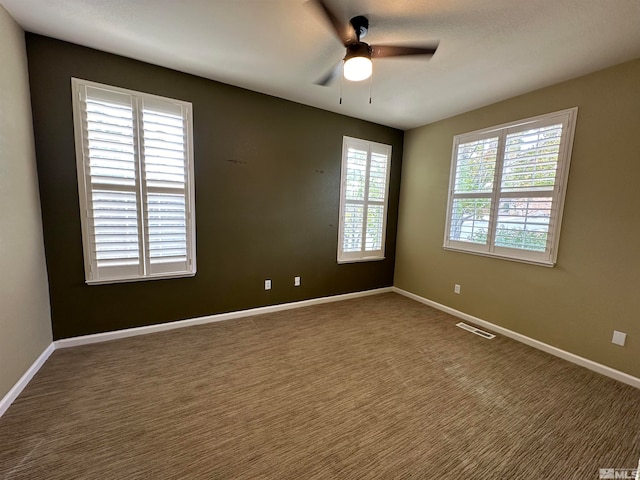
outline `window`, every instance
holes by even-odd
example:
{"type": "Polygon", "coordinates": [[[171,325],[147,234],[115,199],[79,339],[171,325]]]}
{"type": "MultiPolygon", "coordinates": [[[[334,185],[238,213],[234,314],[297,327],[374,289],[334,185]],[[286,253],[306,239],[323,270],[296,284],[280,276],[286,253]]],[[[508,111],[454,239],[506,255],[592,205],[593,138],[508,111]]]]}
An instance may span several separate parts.
{"type": "Polygon", "coordinates": [[[81,80],[73,78],[72,82],[77,165],[86,282],[90,284],[107,283],[193,275],[196,271],[191,109],[188,103],[81,80]]]}
{"type": "Polygon", "coordinates": [[[338,259],[339,263],[374,260],[383,260],[384,256],[391,150],[391,146],[348,137],[344,137],[343,144],[338,259]]]}
{"type": "Polygon", "coordinates": [[[577,109],[575,108],[457,136],[454,141],[444,248],[551,266],[555,264],[577,109]]]}

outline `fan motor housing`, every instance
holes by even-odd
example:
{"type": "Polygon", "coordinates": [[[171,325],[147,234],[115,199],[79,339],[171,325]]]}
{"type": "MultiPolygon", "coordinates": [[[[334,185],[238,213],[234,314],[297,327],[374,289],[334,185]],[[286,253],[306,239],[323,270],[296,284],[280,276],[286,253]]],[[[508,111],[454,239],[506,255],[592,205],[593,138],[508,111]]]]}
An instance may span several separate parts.
{"type": "Polygon", "coordinates": [[[362,57],[371,58],[372,52],[370,47],[367,43],[361,42],[357,42],[359,43],[354,43],[347,46],[347,52],[344,58],[345,61],[351,58],[356,57],[362,57]]]}

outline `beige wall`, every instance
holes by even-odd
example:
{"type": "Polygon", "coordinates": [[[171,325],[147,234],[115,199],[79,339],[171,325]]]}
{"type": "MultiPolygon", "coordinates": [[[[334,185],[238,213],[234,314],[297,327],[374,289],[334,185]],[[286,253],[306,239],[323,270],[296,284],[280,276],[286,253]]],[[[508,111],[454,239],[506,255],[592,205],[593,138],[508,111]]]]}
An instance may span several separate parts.
{"type": "Polygon", "coordinates": [[[395,278],[395,286],[565,350],[628,373],[640,378],[640,59],[409,131],[405,135],[395,278]],[[579,109],[557,264],[551,268],[442,250],[453,135],[575,106],[579,109]],[[610,340],[614,329],[628,333],[626,347],[614,346],[610,340]],[[462,285],[462,294],[453,293],[454,282],[462,285]]]}
{"type": "Polygon", "coordinates": [[[0,283],[0,399],[10,390],[30,366],[52,341],[47,277],[44,254],[29,94],[25,45],[23,31],[0,5],[0,283]]]}

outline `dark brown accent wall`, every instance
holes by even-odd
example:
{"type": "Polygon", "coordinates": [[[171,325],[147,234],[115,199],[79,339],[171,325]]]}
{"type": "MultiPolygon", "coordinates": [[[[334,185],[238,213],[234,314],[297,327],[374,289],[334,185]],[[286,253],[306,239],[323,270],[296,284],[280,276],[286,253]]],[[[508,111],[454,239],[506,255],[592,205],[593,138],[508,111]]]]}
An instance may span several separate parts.
{"type": "Polygon", "coordinates": [[[35,139],[51,305],[54,339],[159,323],[219,313],[389,286],[393,283],[398,203],[403,136],[401,131],[80,46],[29,33],[26,36],[35,139]],[[190,278],[89,286],[85,285],[72,118],[71,77],[79,78],[193,102],[197,248],[197,276],[190,278]],[[393,148],[386,254],[386,260],[338,265],[336,261],[339,211],[339,191],[342,137],[346,135],[388,144],[393,148]],[[273,290],[264,292],[264,279],[273,280],[273,290]],[[293,276],[302,276],[302,287],[293,287],[293,276]]]}

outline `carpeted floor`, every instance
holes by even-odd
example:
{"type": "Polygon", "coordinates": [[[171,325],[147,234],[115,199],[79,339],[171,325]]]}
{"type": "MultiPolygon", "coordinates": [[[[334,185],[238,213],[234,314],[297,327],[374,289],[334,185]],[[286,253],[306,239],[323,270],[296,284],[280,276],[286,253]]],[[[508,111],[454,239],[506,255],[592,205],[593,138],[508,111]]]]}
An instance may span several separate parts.
{"type": "Polygon", "coordinates": [[[56,351],[0,421],[0,479],[368,479],[598,479],[600,468],[635,468],[640,456],[640,391],[500,336],[490,341],[455,327],[459,320],[393,293],[56,351]]]}

